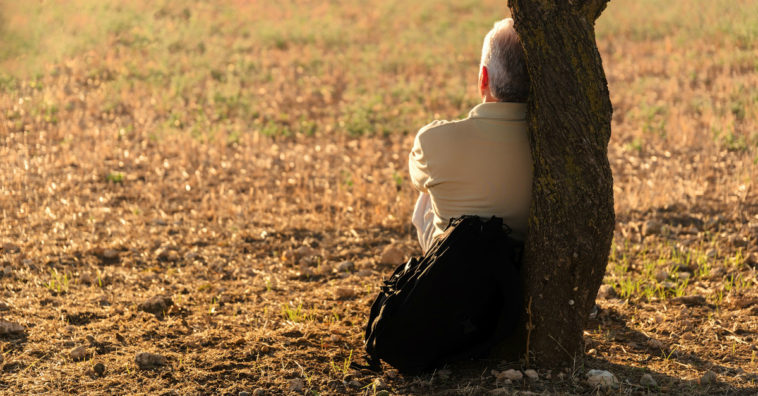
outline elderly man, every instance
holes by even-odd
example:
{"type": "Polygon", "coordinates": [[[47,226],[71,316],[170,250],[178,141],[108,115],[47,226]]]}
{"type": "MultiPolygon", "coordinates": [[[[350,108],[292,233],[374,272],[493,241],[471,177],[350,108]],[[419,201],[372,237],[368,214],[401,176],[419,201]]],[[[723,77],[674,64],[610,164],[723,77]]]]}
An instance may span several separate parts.
{"type": "Polygon", "coordinates": [[[525,115],[529,84],[521,42],[513,27],[513,20],[509,18],[496,23],[484,39],[478,83],[483,102],[472,109],[466,119],[455,121],[435,121],[421,128],[416,137],[409,158],[410,177],[414,186],[420,193],[413,215],[413,220],[422,249],[426,252],[432,244],[432,240],[443,232],[451,219],[465,215],[476,215],[484,218],[499,217],[509,226],[515,239],[523,240],[527,231],[531,192],[532,166],[525,115]]]}

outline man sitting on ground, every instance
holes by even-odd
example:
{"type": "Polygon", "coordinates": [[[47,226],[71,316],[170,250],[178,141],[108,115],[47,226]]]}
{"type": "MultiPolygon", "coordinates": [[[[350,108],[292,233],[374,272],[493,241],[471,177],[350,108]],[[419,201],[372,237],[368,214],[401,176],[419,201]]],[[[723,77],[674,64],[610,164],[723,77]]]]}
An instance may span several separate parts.
{"type": "Polygon", "coordinates": [[[525,118],[526,108],[525,102],[529,92],[529,81],[520,40],[513,27],[513,20],[508,18],[496,23],[484,39],[478,83],[483,102],[472,109],[466,119],[455,121],[435,121],[421,128],[416,137],[409,158],[410,177],[414,186],[420,193],[413,215],[413,223],[416,227],[422,249],[426,252],[436,236],[442,234],[451,219],[465,215],[476,215],[484,218],[499,217],[511,228],[513,238],[523,241],[527,232],[532,180],[532,162],[525,118]]]}

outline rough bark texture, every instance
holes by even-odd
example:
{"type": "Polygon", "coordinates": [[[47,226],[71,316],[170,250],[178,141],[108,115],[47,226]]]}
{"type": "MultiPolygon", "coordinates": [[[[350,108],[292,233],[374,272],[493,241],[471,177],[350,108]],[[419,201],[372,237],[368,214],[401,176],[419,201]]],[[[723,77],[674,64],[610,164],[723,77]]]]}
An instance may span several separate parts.
{"type": "Polygon", "coordinates": [[[532,91],[528,106],[529,131],[534,165],[533,198],[524,262],[525,301],[531,301],[523,332],[516,343],[523,353],[527,347],[531,361],[541,366],[556,366],[570,363],[583,354],[583,330],[605,272],[615,222],[611,168],[606,154],[610,136],[612,107],[600,55],[595,42],[594,23],[609,0],[509,0],[509,5],[525,50],[532,91]],[[531,320],[531,331],[526,330],[531,320]]]}

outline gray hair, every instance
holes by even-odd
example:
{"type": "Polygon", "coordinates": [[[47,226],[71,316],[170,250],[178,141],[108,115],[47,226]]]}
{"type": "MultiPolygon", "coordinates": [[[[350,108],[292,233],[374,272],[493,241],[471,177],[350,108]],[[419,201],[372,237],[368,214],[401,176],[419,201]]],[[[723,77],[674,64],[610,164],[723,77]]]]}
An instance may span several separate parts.
{"type": "Polygon", "coordinates": [[[513,27],[513,19],[507,18],[495,23],[493,27],[484,38],[480,68],[486,65],[488,72],[491,95],[501,102],[526,102],[529,92],[529,81],[523,49],[518,35],[513,27]]]}

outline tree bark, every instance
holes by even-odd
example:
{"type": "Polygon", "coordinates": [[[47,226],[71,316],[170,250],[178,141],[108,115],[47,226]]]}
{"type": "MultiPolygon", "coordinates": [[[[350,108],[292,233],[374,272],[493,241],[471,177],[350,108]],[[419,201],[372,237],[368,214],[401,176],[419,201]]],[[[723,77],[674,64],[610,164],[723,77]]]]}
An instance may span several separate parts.
{"type": "Polygon", "coordinates": [[[611,169],[607,157],[607,148],[610,137],[612,109],[606,79],[595,40],[594,23],[609,0],[509,0],[509,4],[525,53],[532,88],[527,113],[534,172],[531,212],[523,264],[523,278],[527,310],[522,331],[512,341],[529,364],[535,363],[541,366],[557,366],[569,364],[583,355],[583,331],[605,272],[615,223],[611,169]]]}

